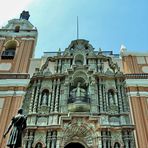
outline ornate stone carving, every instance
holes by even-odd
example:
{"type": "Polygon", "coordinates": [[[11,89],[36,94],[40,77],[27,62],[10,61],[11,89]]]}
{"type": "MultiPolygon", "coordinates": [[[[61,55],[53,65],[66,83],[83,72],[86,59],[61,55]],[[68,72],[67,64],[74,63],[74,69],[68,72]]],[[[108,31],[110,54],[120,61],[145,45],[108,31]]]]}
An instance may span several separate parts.
{"type": "Polygon", "coordinates": [[[47,118],[45,117],[39,117],[37,120],[37,125],[40,126],[46,126],[47,124],[47,118]]]}

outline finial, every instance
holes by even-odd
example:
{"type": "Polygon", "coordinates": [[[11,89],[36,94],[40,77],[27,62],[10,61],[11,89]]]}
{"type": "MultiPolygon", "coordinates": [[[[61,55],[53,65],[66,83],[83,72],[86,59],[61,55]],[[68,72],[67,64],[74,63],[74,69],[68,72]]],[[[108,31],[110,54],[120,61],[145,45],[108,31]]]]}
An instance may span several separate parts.
{"type": "Polygon", "coordinates": [[[126,46],[122,44],[120,48],[120,52],[122,52],[123,54],[123,52],[127,51],[127,50],[126,46]]]}
{"type": "Polygon", "coordinates": [[[99,50],[98,54],[101,55],[102,53],[102,49],[100,47],[99,50]]]}
{"type": "Polygon", "coordinates": [[[99,52],[102,52],[102,50],[103,49],[99,48],[99,52]]]}
{"type": "Polygon", "coordinates": [[[59,48],[58,52],[61,52],[61,48],[59,48]]]}
{"type": "Polygon", "coordinates": [[[61,48],[59,48],[57,54],[57,55],[61,55],[61,48]]]}
{"type": "Polygon", "coordinates": [[[20,19],[23,19],[28,20],[30,16],[29,11],[25,11],[25,9],[20,15],[20,19]]]}

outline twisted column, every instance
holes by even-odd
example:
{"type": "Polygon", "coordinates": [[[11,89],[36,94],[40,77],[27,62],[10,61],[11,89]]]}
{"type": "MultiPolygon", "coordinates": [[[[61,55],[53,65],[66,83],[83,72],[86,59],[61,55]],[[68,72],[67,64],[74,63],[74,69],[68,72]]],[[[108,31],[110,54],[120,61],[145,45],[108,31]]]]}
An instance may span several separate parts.
{"type": "Polygon", "coordinates": [[[55,106],[54,111],[57,112],[58,111],[58,107],[59,97],[59,93],[60,83],[60,79],[58,79],[57,84],[56,94],[55,99],[55,106]]]}
{"type": "Polygon", "coordinates": [[[33,85],[32,90],[31,99],[29,109],[29,113],[33,112],[32,111],[33,104],[35,92],[36,82],[36,80],[33,85]]]}
{"type": "Polygon", "coordinates": [[[55,95],[55,91],[56,79],[54,79],[52,92],[51,107],[51,111],[50,109],[51,112],[54,111],[54,103],[55,95]]]}
{"type": "Polygon", "coordinates": [[[36,92],[35,97],[33,109],[33,112],[36,113],[37,109],[37,105],[39,92],[40,86],[40,80],[38,80],[36,92]]]}

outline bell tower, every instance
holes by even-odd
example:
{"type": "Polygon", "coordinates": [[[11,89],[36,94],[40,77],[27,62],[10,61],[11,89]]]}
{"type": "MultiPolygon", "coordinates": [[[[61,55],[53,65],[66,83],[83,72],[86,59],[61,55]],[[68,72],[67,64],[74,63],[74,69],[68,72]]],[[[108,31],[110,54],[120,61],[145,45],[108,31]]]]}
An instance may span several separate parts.
{"type": "Polygon", "coordinates": [[[6,139],[2,138],[3,133],[14,114],[16,114],[17,109],[19,108],[22,102],[22,99],[29,81],[29,76],[28,71],[30,63],[30,59],[34,56],[34,51],[37,39],[37,29],[29,22],[29,18],[30,16],[28,11],[23,11],[20,15],[20,19],[15,19],[9,20],[7,25],[6,25],[0,29],[0,128],[1,126],[0,135],[0,147],[5,147],[4,144],[6,143],[6,139]]]}

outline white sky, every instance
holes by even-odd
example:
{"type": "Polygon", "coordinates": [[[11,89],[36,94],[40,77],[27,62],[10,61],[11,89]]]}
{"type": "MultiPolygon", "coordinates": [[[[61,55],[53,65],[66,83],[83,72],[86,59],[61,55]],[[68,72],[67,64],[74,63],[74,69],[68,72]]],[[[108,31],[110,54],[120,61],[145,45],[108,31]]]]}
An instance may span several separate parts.
{"type": "Polygon", "coordinates": [[[15,18],[15,16],[18,16],[23,10],[27,10],[27,9],[32,2],[36,0],[0,0],[0,5],[1,3],[0,10],[0,27],[7,23],[8,21],[9,20],[13,18],[15,18]]]}

